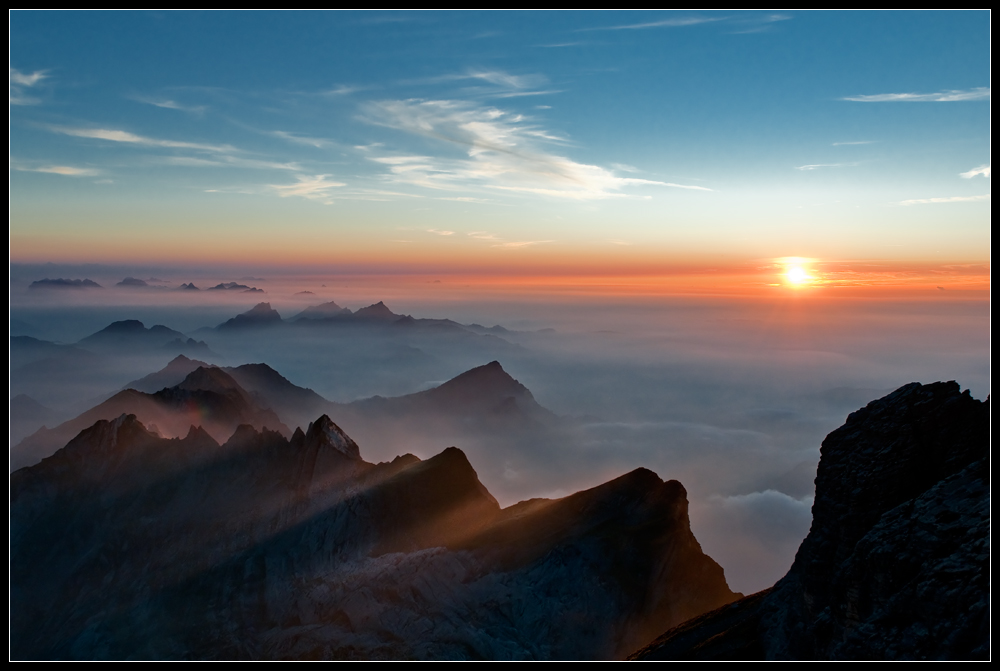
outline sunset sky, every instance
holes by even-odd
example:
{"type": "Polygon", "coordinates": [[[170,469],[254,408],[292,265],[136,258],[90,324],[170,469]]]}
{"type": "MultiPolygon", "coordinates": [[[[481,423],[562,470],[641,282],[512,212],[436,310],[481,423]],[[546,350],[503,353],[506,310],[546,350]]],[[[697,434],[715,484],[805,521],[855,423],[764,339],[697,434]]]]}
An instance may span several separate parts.
{"type": "Polygon", "coordinates": [[[24,12],[10,13],[10,252],[12,262],[204,264],[310,268],[319,271],[487,272],[582,275],[737,274],[764,270],[793,284],[856,279],[876,267],[883,282],[905,277],[988,288],[990,229],[990,12],[460,12],[366,13],[24,12]]]}

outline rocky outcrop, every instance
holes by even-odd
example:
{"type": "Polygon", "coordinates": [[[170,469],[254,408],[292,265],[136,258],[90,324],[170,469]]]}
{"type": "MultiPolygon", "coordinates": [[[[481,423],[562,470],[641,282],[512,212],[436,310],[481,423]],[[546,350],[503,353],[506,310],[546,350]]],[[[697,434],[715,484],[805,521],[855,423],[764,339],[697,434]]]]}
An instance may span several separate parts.
{"type": "MultiPolygon", "coordinates": [[[[425,461],[408,454],[378,465],[363,461],[357,445],[325,415],[288,438],[243,424],[221,445],[205,432],[193,428],[185,437],[165,440],[128,415],[95,423],[51,457],[11,476],[11,657],[17,659],[594,659],[621,657],[664,621],[677,621],[733,600],[719,565],[703,554],[689,527],[684,487],[642,469],[564,499],[527,501],[502,511],[462,451],[452,447],[425,461]]],[[[211,370],[201,372],[221,388],[227,382],[211,370]]]]}
{"type": "Polygon", "coordinates": [[[911,383],[851,414],[844,425],[824,439],[817,476],[812,526],[789,571],[770,591],[750,597],[671,630],[633,656],[637,659],[981,659],[989,658],[989,407],[952,382],[926,385],[911,383]]]}

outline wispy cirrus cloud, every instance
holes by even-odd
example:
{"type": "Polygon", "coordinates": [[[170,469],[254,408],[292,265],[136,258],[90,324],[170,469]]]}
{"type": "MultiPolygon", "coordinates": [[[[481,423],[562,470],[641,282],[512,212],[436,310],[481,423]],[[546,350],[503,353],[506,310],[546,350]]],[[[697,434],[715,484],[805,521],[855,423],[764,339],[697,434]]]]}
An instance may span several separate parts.
{"type": "Polygon", "coordinates": [[[27,90],[32,88],[48,77],[48,70],[41,70],[30,73],[23,73],[13,67],[9,67],[9,105],[30,105],[37,104],[41,101],[27,94],[27,90]]]}
{"type": "Polygon", "coordinates": [[[302,167],[297,162],[285,162],[264,160],[250,156],[230,145],[221,145],[196,142],[172,140],[144,136],[118,129],[56,126],[49,126],[48,129],[54,132],[75,137],[99,140],[138,147],[193,151],[202,154],[199,156],[171,155],[158,158],[158,162],[169,165],[192,167],[221,167],[266,170],[302,171],[302,167]]]}
{"type": "Polygon", "coordinates": [[[984,164],[970,170],[959,174],[961,178],[970,179],[978,175],[981,175],[987,179],[991,178],[991,166],[988,164],[984,164]]]}
{"type": "Polygon", "coordinates": [[[311,146],[317,148],[324,148],[336,145],[336,143],[326,139],[312,137],[293,133],[285,131],[275,130],[277,131],[270,131],[269,134],[287,141],[291,143],[306,146],[311,146]]]}
{"type": "Polygon", "coordinates": [[[282,185],[275,183],[267,186],[281,197],[301,197],[322,202],[326,204],[333,204],[332,192],[347,185],[342,182],[328,180],[329,175],[296,175],[297,183],[282,185]]]}
{"type": "Polygon", "coordinates": [[[372,89],[374,86],[362,86],[340,85],[332,89],[323,92],[323,95],[330,96],[348,96],[354,93],[372,89]]]}
{"type": "Polygon", "coordinates": [[[924,204],[932,204],[951,203],[984,201],[991,200],[991,194],[983,194],[985,195],[967,196],[941,197],[921,199],[913,199],[901,201],[897,204],[904,206],[908,206],[924,204]]]}
{"type": "Polygon", "coordinates": [[[894,93],[852,96],[841,98],[841,100],[859,102],[950,102],[990,100],[990,87],[978,87],[973,89],[963,90],[951,90],[932,93],[894,93]]]}
{"type": "Polygon", "coordinates": [[[855,162],[853,163],[845,163],[823,164],[812,164],[795,167],[796,170],[803,171],[809,171],[826,168],[853,167],[857,166],[859,164],[855,162]]]}
{"type": "Polygon", "coordinates": [[[203,143],[159,139],[142,136],[126,131],[115,129],[50,126],[49,129],[54,132],[71,136],[103,140],[109,142],[122,143],[141,146],[180,149],[189,149],[217,153],[233,153],[237,151],[235,147],[228,145],[215,145],[203,143]]]}
{"type": "Polygon", "coordinates": [[[13,164],[11,169],[24,172],[32,172],[54,174],[66,176],[77,177],[94,176],[100,174],[99,170],[91,168],[81,168],[70,166],[54,165],[32,166],[13,164]]]}
{"type": "Polygon", "coordinates": [[[181,111],[198,114],[203,113],[207,108],[204,106],[193,106],[185,105],[169,99],[159,99],[141,96],[135,96],[132,99],[138,102],[155,106],[161,108],[181,111]]]}
{"type": "Polygon", "coordinates": [[[285,163],[221,154],[210,159],[187,156],[174,156],[164,157],[161,162],[171,165],[191,167],[232,167],[252,169],[275,170],[301,171],[302,167],[297,163],[293,162],[285,163]]]}
{"type": "Polygon", "coordinates": [[[789,20],[793,17],[782,14],[768,14],[744,18],[732,19],[733,23],[741,24],[748,27],[733,31],[729,34],[748,34],[765,32],[771,30],[774,23],[789,20]]]}
{"type": "Polygon", "coordinates": [[[436,229],[427,229],[426,232],[437,235],[444,236],[451,236],[455,234],[455,231],[436,229]]]}
{"type": "Polygon", "coordinates": [[[548,79],[543,75],[535,73],[523,74],[512,74],[503,70],[471,68],[463,72],[399,81],[400,85],[428,85],[464,82],[470,84],[463,89],[463,97],[468,96],[486,98],[509,98],[546,95],[559,93],[559,90],[543,88],[548,84],[548,79]]]}
{"type": "Polygon", "coordinates": [[[386,166],[390,180],[431,189],[456,190],[483,188],[569,199],[588,200],[627,196],[620,190],[632,186],[653,186],[712,191],[705,187],[621,177],[602,167],[580,163],[550,151],[549,145],[567,145],[566,140],[539,126],[523,115],[465,101],[409,99],[383,101],[369,104],[364,110],[366,121],[432,140],[441,148],[441,155],[413,154],[373,154],[366,149],[369,159],[386,166]]]}
{"type": "Polygon", "coordinates": [[[656,28],[682,27],[726,20],[729,17],[715,17],[691,16],[689,17],[667,19],[656,21],[616,25],[612,26],[603,26],[583,28],[577,29],[576,32],[616,31],[623,30],[636,30],[656,28]]]}
{"type": "Polygon", "coordinates": [[[467,234],[471,238],[489,243],[491,247],[503,249],[516,249],[555,242],[555,240],[526,240],[512,241],[506,240],[495,234],[484,231],[474,231],[467,234]]]}

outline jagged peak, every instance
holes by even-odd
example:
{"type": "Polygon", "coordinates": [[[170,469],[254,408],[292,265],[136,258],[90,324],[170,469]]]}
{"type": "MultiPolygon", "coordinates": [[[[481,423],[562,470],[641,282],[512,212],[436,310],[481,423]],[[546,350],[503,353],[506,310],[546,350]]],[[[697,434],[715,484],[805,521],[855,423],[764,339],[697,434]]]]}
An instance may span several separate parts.
{"type": "Polygon", "coordinates": [[[200,426],[191,425],[186,436],[183,440],[186,441],[199,441],[199,442],[207,440],[218,446],[218,443],[211,435],[200,426]]]}
{"type": "Polygon", "coordinates": [[[359,447],[346,433],[325,414],[310,424],[305,436],[307,445],[315,445],[320,448],[329,447],[349,458],[357,460],[361,460],[359,447]]]}
{"type": "Polygon", "coordinates": [[[260,437],[263,433],[258,431],[250,424],[241,424],[236,427],[233,433],[223,446],[227,448],[251,442],[260,437]]]}
{"type": "Polygon", "coordinates": [[[396,319],[401,316],[394,313],[385,305],[383,301],[359,309],[354,313],[354,317],[364,319],[368,318],[389,319],[396,319]]]}

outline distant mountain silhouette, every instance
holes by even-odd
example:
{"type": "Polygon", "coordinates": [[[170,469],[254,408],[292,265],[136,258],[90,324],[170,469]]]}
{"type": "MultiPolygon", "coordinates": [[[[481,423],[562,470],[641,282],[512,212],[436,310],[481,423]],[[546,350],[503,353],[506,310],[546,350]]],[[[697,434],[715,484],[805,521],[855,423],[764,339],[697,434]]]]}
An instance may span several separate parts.
{"type": "Polygon", "coordinates": [[[228,282],[226,283],[221,283],[208,289],[209,290],[238,291],[245,292],[249,290],[255,290],[260,291],[255,288],[247,285],[234,282],[228,282]]]}
{"type": "Polygon", "coordinates": [[[159,349],[171,342],[179,339],[183,342],[184,334],[162,325],[156,325],[148,328],[139,320],[124,320],[115,322],[97,332],[78,341],[77,345],[92,350],[106,352],[120,353],[144,350],[159,349]]]}
{"type": "Polygon", "coordinates": [[[125,277],[122,281],[118,282],[115,286],[128,287],[147,287],[149,286],[147,282],[143,280],[131,277],[125,277]]]}
{"type": "MultiPolygon", "coordinates": [[[[514,424],[548,424],[558,421],[558,417],[537,403],[530,391],[507,373],[497,361],[472,369],[432,389],[407,395],[389,398],[378,396],[344,404],[331,402],[312,390],[294,384],[266,364],[250,364],[221,368],[244,389],[252,394],[260,405],[275,411],[284,424],[292,427],[306,425],[309,417],[325,413],[335,417],[339,423],[407,424],[416,432],[435,432],[434,422],[470,418],[475,419],[470,429],[488,431],[514,424]]],[[[161,370],[129,383],[125,387],[149,393],[177,385],[196,368],[210,364],[180,355],[161,370]]]]}
{"type": "Polygon", "coordinates": [[[380,300],[378,303],[358,309],[353,315],[354,320],[377,321],[397,321],[401,316],[394,313],[380,300]]]}
{"type": "Polygon", "coordinates": [[[927,384],[911,383],[849,415],[847,422],[824,439],[817,474],[812,526],[787,574],[773,587],[669,630],[632,657],[645,660],[799,659],[808,660],[855,660],[988,659],[990,655],[990,424],[989,401],[978,402],[954,382],[927,384]]]}
{"type": "Polygon", "coordinates": [[[97,283],[89,279],[50,279],[46,278],[32,282],[29,286],[30,290],[45,289],[80,289],[103,288],[97,283]]]}
{"type": "MultiPolygon", "coordinates": [[[[343,317],[352,314],[351,310],[340,306],[335,301],[331,301],[326,303],[306,308],[290,320],[294,322],[303,319],[327,319],[333,317],[339,316],[343,317]]],[[[301,293],[313,293],[311,292],[298,292],[301,293]]]]}
{"type": "Polygon", "coordinates": [[[248,311],[240,314],[215,328],[220,331],[230,331],[248,328],[252,328],[267,327],[282,324],[283,322],[278,312],[270,307],[270,303],[257,303],[255,307],[248,311]]]}
{"type": "Polygon", "coordinates": [[[429,415],[468,416],[499,418],[514,416],[535,420],[553,420],[555,416],[536,402],[530,391],[507,373],[496,360],[488,364],[469,370],[435,388],[404,396],[392,398],[375,397],[346,404],[346,409],[359,413],[389,416],[396,418],[406,415],[419,415],[425,417],[429,415]]]}
{"type": "Polygon", "coordinates": [[[162,369],[124,385],[122,389],[132,389],[150,394],[165,388],[178,385],[191,373],[200,367],[208,367],[212,365],[195,359],[191,359],[184,355],[178,355],[162,369]]]}
{"type": "MultiPolygon", "coordinates": [[[[223,445],[201,429],[191,428],[183,438],[163,439],[130,414],[95,422],[47,460],[11,475],[11,658],[17,659],[603,659],[619,657],[662,621],[679,621],[733,600],[720,567],[702,552],[689,527],[685,488],[643,469],[565,499],[528,501],[502,511],[462,451],[451,447],[424,462],[409,454],[376,465],[362,460],[358,446],[325,415],[290,437],[241,425],[223,445]]],[[[198,385],[232,389],[220,370],[200,368],[198,385]]]]}

